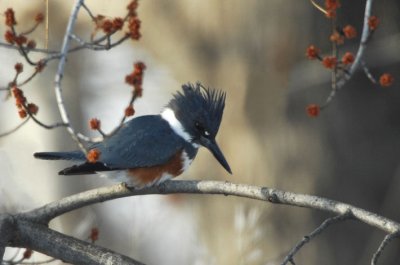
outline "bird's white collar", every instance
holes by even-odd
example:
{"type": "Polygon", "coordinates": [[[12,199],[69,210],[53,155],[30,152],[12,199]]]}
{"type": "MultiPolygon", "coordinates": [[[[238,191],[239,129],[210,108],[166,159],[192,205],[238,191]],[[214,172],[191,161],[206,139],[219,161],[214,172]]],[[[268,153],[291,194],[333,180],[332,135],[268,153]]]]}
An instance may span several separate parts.
{"type": "Polygon", "coordinates": [[[198,148],[198,144],[192,142],[192,138],[193,138],[184,128],[179,120],[177,119],[173,110],[169,108],[165,108],[161,113],[161,117],[168,122],[173,131],[185,140],[193,145],[193,147],[198,148]]]}

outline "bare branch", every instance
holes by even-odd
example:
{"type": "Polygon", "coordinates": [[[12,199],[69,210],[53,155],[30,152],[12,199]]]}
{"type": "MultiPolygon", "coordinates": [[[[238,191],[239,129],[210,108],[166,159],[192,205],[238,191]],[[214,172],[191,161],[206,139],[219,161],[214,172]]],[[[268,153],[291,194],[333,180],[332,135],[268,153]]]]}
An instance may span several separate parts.
{"type": "Polygon", "coordinates": [[[28,122],[29,118],[29,117],[25,119],[22,122],[14,128],[5,132],[1,133],[0,132],[0,137],[4,137],[9,135],[15,132],[28,122]]]}
{"type": "Polygon", "coordinates": [[[378,259],[379,259],[382,253],[388,244],[394,239],[400,237],[400,231],[399,231],[386,235],[384,239],[381,243],[377,250],[374,254],[371,261],[371,265],[375,265],[378,263],[378,259]]]}
{"type": "Polygon", "coordinates": [[[394,221],[363,209],[344,203],[321,197],[304,194],[301,194],[264,187],[226,182],[218,181],[191,181],[175,180],[173,181],[167,181],[157,186],[142,189],[138,190],[129,188],[123,183],[108,187],[104,187],[87,191],[70,196],[25,213],[20,214],[22,218],[45,224],[54,218],[67,212],[92,204],[114,199],[130,196],[153,194],[173,194],[178,193],[201,194],[210,194],[229,195],[265,201],[272,203],[281,204],[320,210],[339,215],[347,214],[350,210],[354,219],[363,222],[389,233],[393,233],[400,230],[400,224],[394,221]]]}
{"type": "Polygon", "coordinates": [[[95,22],[96,18],[89,8],[87,7],[85,3],[82,3],[82,6],[91,18],[93,22],[94,20],[95,22]]]}
{"type": "MultiPolygon", "coordinates": [[[[48,54],[59,54],[59,52],[45,49],[39,48],[34,48],[22,47],[25,51],[41,53],[48,54]]],[[[2,42],[0,42],[0,47],[2,47],[19,51],[20,49],[20,48],[14,45],[2,42]]]]}
{"type": "Polygon", "coordinates": [[[62,120],[66,124],[68,124],[67,129],[71,136],[73,140],[77,142],[82,151],[86,150],[80,139],[71,124],[69,120],[68,112],[65,107],[64,100],[62,94],[61,81],[63,76],[66,59],[68,52],[70,37],[80,8],[84,0],[76,0],[69,19],[60,54],[61,55],[55,80],[55,91],[57,103],[62,120]]]}
{"type": "Polygon", "coordinates": [[[52,129],[60,127],[69,127],[69,124],[62,123],[46,124],[36,118],[35,115],[30,112],[28,107],[24,105],[23,106],[24,108],[28,114],[30,118],[32,118],[33,121],[40,126],[46,129],[52,129]]]}
{"type": "Polygon", "coordinates": [[[325,15],[327,15],[328,12],[313,0],[310,0],[311,3],[314,7],[325,15]]]}
{"type": "Polygon", "coordinates": [[[13,220],[11,215],[3,214],[0,217],[0,264],[3,260],[4,252],[5,252],[5,248],[13,237],[14,233],[14,229],[12,228],[13,224],[13,220]]]}
{"type": "Polygon", "coordinates": [[[138,265],[142,263],[130,258],[114,252],[105,248],[68,236],[50,229],[46,226],[33,223],[28,221],[19,220],[15,223],[17,236],[13,237],[11,241],[12,246],[28,248],[56,258],[68,263],[77,264],[115,264],[138,265]]]}
{"type": "Polygon", "coordinates": [[[331,225],[353,218],[351,212],[347,212],[347,213],[329,218],[324,221],[324,222],[308,235],[303,237],[303,239],[295,245],[289,253],[285,258],[281,265],[285,265],[289,263],[295,264],[294,260],[294,256],[299,252],[304,245],[308,243],[314,238],[320,234],[331,225]]]}
{"type": "Polygon", "coordinates": [[[328,104],[332,99],[335,95],[337,91],[341,89],[352,77],[356,70],[359,68],[362,63],[363,58],[367,45],[367,43],[370,38],[370,34],[371,32],[368,25],[368,20],[371,15],[372,4],[373,0],[367,0],[364,15],[363,28],[359,47],[356,54],[354,61],[350,68],[346,73],[341,79],[337,81],[336,85],[336,89],[332,89],[330,94],[327,99],[324,105],[328,104]]]}
{"type": "Polygon", "coordinates": [[[364,15],[363,28],[360,43],[354,62],[350,68],[349,70],[349,74],[346,78],[341,80],[338,84],[339,87],[343,86],[345,82],[349,80],[354,73],[359,67],[361,63],[367,46],[367,42],[369,39],[370,35],[370,31],[368,23],[369,18],[371,15],[372,6],[373,0],[367,0],[364,15]]]}
{"type": "MultiPolygon", "coordinates": [[[[125,121],[126,121],[127,117],[128,116],[124,115],[123,116],[120,121],[120,122],[116,128],[114,129],[108,134],[105,136],[109,137],[113,135],[119,131],[123,126],[125,121]]],[[[132,90],[132,95],[129,102],[128,106],[132,106],[134,102],[137,98],[137,94],[133,91],[132,90]]]]}
{"type": "Polygon", "coordinates": [[[374,76],[371,73],[366,65],[365,61],[363,60],[362,59],[361,64],[363,68],[364,72],[368,78],[373,84],[377,84],[378,83],[374,76]]]}

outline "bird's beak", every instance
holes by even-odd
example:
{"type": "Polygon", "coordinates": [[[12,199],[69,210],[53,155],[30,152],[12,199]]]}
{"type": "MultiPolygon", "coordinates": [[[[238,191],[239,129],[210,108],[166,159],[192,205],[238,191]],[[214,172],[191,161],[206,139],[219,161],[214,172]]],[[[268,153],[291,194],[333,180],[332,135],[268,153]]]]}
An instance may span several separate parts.
{"type": "Polygon", "coordinates": [[[232,172],[229,165],[224,156],[222,152],[214,139],[210,139],[203,137],[201,137],[200,140],[201,145],[202,145],[211,151],[211,152],[214,156],[219,162],[226,170],[228,172],[231,174],[232,174],[232,172]]]}

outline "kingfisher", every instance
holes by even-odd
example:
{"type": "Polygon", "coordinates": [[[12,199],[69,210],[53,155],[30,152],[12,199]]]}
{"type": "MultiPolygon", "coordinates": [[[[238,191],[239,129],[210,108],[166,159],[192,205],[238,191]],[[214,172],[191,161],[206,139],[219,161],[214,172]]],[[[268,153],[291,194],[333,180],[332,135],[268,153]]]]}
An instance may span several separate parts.
{"type": "Polygon", "coordinates": [[[121,128],[113,134],[102,141],[89,146],[88,151],[95,150],[100,155],[96,161],[89,161],[85,153],[79,150],[66,152],[42,152],[34,153],[34,157],[47,160],[72,160],[80,163],[59,171],[59,175],[79,175],[100,173],[112,179],[124,182],[129,186],[136,188],[142,188],[156,185],[181,174],[188,168],[196,156],[199,148],[203,146],[209,150],[227,172],[232,173],[229,165],[215,140],[222,118],[225,105],[226,93],[219,90],[208,88],[199,83],[193,84],[189,83],[182,86],[182,92],[177,92],[159,115],[146,115],[135,118],[123,124],[121,128]]]}

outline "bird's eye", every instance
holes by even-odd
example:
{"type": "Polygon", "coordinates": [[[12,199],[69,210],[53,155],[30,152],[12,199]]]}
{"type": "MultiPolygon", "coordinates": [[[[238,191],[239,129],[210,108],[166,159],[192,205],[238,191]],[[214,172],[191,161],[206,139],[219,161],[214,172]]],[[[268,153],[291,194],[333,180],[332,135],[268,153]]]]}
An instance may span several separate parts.
{"type": "Polygon", "coordinates": [[[196,122],[195,125],[196,128],[201,134],[202,135],[206,137],[210,136],[210,133],[206,130],[205,130],[204,126],[203,126],[198,122],[196,122]]]}

